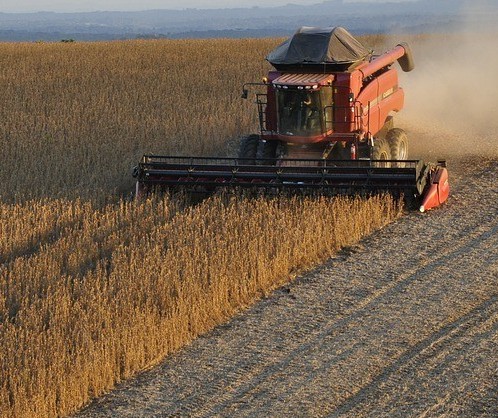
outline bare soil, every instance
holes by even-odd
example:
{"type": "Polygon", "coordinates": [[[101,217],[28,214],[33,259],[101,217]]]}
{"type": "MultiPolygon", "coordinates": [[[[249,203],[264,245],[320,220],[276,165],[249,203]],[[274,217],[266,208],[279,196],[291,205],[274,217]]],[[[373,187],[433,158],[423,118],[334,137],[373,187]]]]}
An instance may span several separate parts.
{"type": "MultiPolygon", "coordinates": [[[[351,248],[347,248],[323,265],[295,280],[224,325],[205,335],[158,367],[142,374],[100,399],[78,414],[78,418],[110,417],[229,416],[351,416],[427,417],[444,416],[498,416],[498,160],[489,153],[487,157],[454,154],[449,162],[453,196],[444,207],[425,214],[412,212],[351,248]]],[[[497,142],[494,136],[487,139],[493,144],[497,142]]],[[[428,150],[427,143],[417,151],[428,150]]],[[[430,149],[427,157],[435,158],[430,149]]]]}

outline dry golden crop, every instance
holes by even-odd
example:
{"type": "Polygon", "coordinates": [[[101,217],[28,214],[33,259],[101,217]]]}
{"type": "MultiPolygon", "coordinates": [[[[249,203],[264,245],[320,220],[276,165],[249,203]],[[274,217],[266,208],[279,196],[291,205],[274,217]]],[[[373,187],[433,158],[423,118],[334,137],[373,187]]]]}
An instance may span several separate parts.
{"type": "Polygon", "coordinates": [[[250,198],[215,196],[194,207],[168,195],[138,203],[119,198],[133,190],[130,169],[143,152],[212,154],[229,153],[237,136],[255,130],[254,108],[238,99],[242,82],[256,79],[268,69],[261,58],[278,40],[212,40],[206,41],[146,41],[69,44],[0,44],[0,143],[2,154],[0,174],[0,417],[43,417],[67,415],[136,372],[154,364],[289,279],[290,274],[309,267],[397,217],[400,211],[398,203],[386,196],[368,199],[250,198]]]}
{"type": "Polygon", "coordinates": [[[0,144],[2,152],[0,195],[4,200],[25,197],[107,196],[115,191],[125,193],[131,189],[131,168],[144,152],[181,154],[187,152],[201,155],[225,153],[230,139],[236,139],[240,134],[254,131],[256,116],[251,104],[240,99],[242,83],[258,79],[268,70],[262,57],[277,42],[273,40],[203,40],[199,41],[135,41],[63,44],[4,44],[0,46],[0,144]]]}
{"type": "Polygon", "coordinates": [[[4,262],[0,269],[0,353],[0,417],[53,416],[73,411],[95,396],[111,388],[115,383],[152,364],[228,318],[236,311],[288,280],[290,273],[304,269],[329,256],[341,246],[349,245],[398,216],[399,208],[390,198],[353,199],[309,198],[249,199],[214,197],[197,206],[184,208],[178,202],[168,199],[112,204],[99,209],[88,203],[62,200],[25,203],[43,213],[50,212],[39,229],[30,230],[31,214],[18,205],[1,205],[2,231],[7,231],[6,225],[16,215],[20,221],[7,238],[16,244],[2,253],[4,262]]]}

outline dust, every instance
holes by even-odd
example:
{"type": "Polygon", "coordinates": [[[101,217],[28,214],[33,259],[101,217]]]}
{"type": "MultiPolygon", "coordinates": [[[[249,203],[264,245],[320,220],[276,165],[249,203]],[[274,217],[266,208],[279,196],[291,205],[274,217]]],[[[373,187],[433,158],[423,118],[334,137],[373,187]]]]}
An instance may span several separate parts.
{"type": "Polygon", "coordinates": [[[498,8],[482,2],[474,2],[472,8],[463,10],[464,24],[459,26],[454,33],[423,36],[413,39],[410,45],[413,51],[415,62],[415,70],[407,74],[401,73],[401,84],[405,90],[405,108],[397,118],[399,126],[407,130],[410,135],[410,158],[449,158],[453,156],[474,155],[498,157],[498,31],[482,23],[482,18],[477,24],[475,19],[476,13],[498,15],[498,8]]]}

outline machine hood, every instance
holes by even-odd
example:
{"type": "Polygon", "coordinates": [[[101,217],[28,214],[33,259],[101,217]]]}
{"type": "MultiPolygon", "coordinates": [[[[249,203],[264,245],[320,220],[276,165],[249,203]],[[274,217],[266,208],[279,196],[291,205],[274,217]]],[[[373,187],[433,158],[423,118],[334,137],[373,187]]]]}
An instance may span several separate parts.
{"type": "Polygon", "coordinates": [[[346,69],[362,61],[368,60],[372,52],[366,48],[345,29],[341,27],[318,28],[314,27],[301,27],[293,36],[274,49],[266,58],[277,70],[284,70],[290,67],[297,66],[320,65],[339,66],[346,69]]]}

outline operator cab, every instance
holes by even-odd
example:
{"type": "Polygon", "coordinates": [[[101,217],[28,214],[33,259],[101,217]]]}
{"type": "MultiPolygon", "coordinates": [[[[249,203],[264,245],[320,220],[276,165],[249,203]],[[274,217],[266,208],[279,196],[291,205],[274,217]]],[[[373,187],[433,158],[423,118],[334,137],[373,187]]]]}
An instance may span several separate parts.
{"type": "Polygon", "coordinates": [[[277,109],[277,126],[278,134],[288,137],[315,137],[324,135],[332,131],[333,110],[332,89],[332,80],[331,76],[301,75],[286,74],[273,81],[273,86],[275,90],[277,109]]]}

